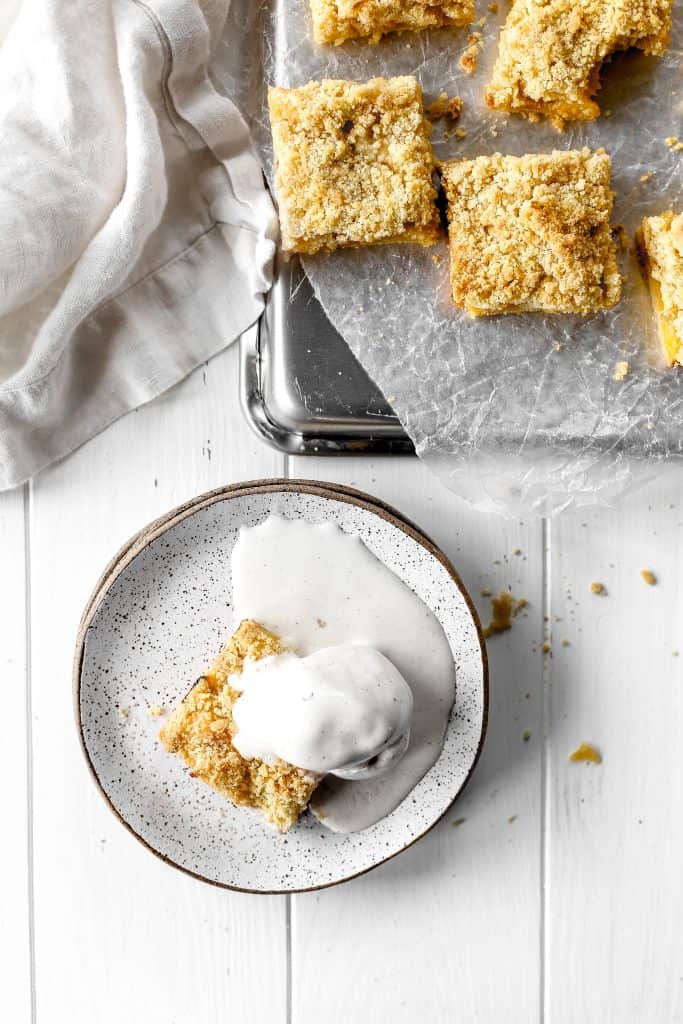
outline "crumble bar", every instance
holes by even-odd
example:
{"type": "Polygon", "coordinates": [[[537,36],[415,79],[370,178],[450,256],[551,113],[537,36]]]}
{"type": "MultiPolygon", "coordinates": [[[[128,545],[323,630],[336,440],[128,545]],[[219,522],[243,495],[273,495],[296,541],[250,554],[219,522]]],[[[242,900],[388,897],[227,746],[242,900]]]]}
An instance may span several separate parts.
{"type": "Polygon", "coordinates": [[[439,221],[432,178],[433,158],[430,140],[431,126],[424,114],[420,84],[411,76],[388,79],[376,78],[365,83],[325,80],[293,89],[270,87],[269,98],[283,249],[287,252],[307,253],[375,243],[414,242],[429,246],[438,239],[439,221]]]}
{"type": "Polygon", "coordinates": [[[644,218],[636,236],[636,243],[639,259],[648,283],[657,321],[664,354],[669,366],[683,365],[683,214],[676,215],[670,210],[660,215],[644,218]]]}
{"type": "Polygon", "coordinates": [[[583,150],[516,157],[497,154],[443,164],[441,170],[446,195],[451,267],[450,276],[454,302],[474,315],[532,311],[585,314],[615,305],[620,298],[621,283],[610,226],[613,194],[610,189],[610,158],[602,151],[583,150]]]}
{"type": "Polygon", "coordinates": [[[522,113],[532,117],[547,115],[560,127],[570,120],[594,120],[601,111],[593,98],[600,87],[599,74],[602,63],[616,52],[634,47],[652,55],[662,54],[669,40],[673,0],[515,0],[500,35],[498,55],[491,81],[485,93],[488,106],[505,111],[522,113]]]}
{"type": "Polygon", "coordinates": [[[421,30],[432,27],[459,27],[471,23],[474,16],[474,0],[434,0],[430,3],[425,0],[310,0],[315,41],[321,44],[340,44],[355,38],[361,38],[376,44],[383,35],[393,32],[421,30]]]}
{"type": "Polygon", "coordinates": [[[261,810],[268,821],[282,832],[287,832],[305,809],[320,777],[281,761],[271,764],[255,759],[247,760],[234,748],[231,741],[236,731],[231,709],[240,694],[228,684],[229,675],[241,672],[245,659],[256,660],[283,652],[284,648],[278,638],[253,621],[244,620],[205,674],[199,679],[161,730],[158,736],[166,750],[179,755],[189,766],[191,774],[211,786],[237,806],[247,806],[261,810]]]}

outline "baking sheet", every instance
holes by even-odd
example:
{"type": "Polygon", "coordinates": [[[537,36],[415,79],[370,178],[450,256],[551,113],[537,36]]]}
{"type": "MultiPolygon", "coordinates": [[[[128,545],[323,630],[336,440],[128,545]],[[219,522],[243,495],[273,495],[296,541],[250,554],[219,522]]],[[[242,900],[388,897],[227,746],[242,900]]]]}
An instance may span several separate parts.
{"type": "MultiPolygon", "coordinates": [[[[305,259],[306,271],[329,318],[394,407],[419,452],[453,488],[478,506],[547,512],[569,505],[611,500],[634,481],[651,475],[658,460],[683,454],[683,373],[662,367],[649,300],[632,253],[622,250],[623,296],[618,308],[586,318],[532,314],[476,319],[454,308],[449,296],[446,242],[436,247],[391,246],[343,251],[305,259]],[[625,360],[631,368],[625,381],[614,380],[616,363],[625,360]]],[[[251,41],[249,73],[230,83],[249,121],[267,173],[272,181],[272,156],[263,81],[293,87],[314,78],[335,77],[362,80],[376,75],[415,74],[422,84],[427,102],[442,92],[463,97],[462,140],[448,133],[443,122],[434,126],[433,145],[438,159],[468,158],[497,151],[517,154],[602,145],[613,158],[614,223],[624,226],[630,241],[642,216],[682,206],[681,152],[665,144],[666,137],[683,135],[683,81],[679,62],[683,45],[683,19],[676,7],[671,43],[663,59],[634,52],[618,56],[605,68],[599,100],[604,114],[596,123],[571,126],[561,134],[546,122],[537,124],[487,110],[482,91],[490,75],[506,5],[495,15],[480,3],[475,20],[485,18],[485,24],[457,31],[440,30],[389,37],[376,46],[358,43],[322,48],[313,44],[307,0],[281,0],[250,10],[240,2],[233,6],[233,27],[251,41]],[[468,77],[458,64],[472,30],[482,32],[483,48],[476,73],[468,77]]]]}

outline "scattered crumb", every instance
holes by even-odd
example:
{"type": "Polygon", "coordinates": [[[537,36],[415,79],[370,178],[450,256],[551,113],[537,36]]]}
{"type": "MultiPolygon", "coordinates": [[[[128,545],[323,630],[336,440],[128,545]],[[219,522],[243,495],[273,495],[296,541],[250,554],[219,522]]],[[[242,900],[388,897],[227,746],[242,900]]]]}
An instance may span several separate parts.
{"type": "Polygon", "coordinates": [[[562,638],[561,643],[562,647],[569,647],[570,645],[570,641],[566,638],[562,638]]]}
{"type": "Polygon", "coordinates": [[[606,589],[603,583],[595,581],[590,584],[590,590],[593,594],[600,595],[606,595],[606,589]]]}
{"type": "Polygon", "coordinates": [[[457,140],[462,140],[467,136],[467,132],[463,128],[459,127],[454,130],[454,135],[457,140]]]}
{"type": "Polygon", "coordinates": [[[481,590],[481,596],[484,597],[488,597],[492,596],[492,590],[488,588],[485,588],[481,590]]]}
{"type": "Polygon", "coordinates": [[[665,138],[664,143],[675,152],[683,150],[683,143],[675,136],[670,136],[665,138]]]}
{"type": "Polygon", "coordinates": [[[553,345],[553,349],[558,352],[562,351],[564,346],[560,343],[556,341],[553,345]]]}
{"type": "Polygon", "coordinates": [[[613,377],[614,381],[623,381],[629,373],[630,369],[630,365],[628,361],[618,361],[615,366],[613,377]]]}
{"type": "Polygon", "coordinates": [[[473,32],[468,39],[468,47],[461,56],[459,60],[460,67],[469,75],[473,74],[477,68],[480,42],[482,37],[480,32],[473,32]]]}
{"type": "Polygon", "coordinates": [[[589,762],[599,764],[602,762],[602,757],[596,748],[589,744],[581,743],[577,749],[569,755],[570,762],[589,762]]]}
{"type": "Polygon", "coordinates": [[[655,585],[657,583],[657,579],[653,572],[644,568],[640,573],[641,577],[645,583],[651,586],[655,585]]]}
{"type": "Polygon", "coordinates": [[[522,737],[522,738],[524,742],[529,742],[529,741],[531,737],[531,733],[528,729],[523,732],[522,737]]]}
{"type": "Polygon", "coordinates": [[[629,251],[629,239],[625,228],[621,225],[615,225],[612,230],[612,233],[615,241],[623,251],[629,251]]]}
{"type": "Polygon", "coordinates": [[[641,183],[645,183],[651,179],[653,175],[653,171],[648,171],[641,176],[639,180],[641,183]]]}
{"type": "Polygon", "coordinates": [[[551,647],[550,643],[546,642],[544,642],[541,649],[542,649],[543,654],[550,654],[551,652],[551,647]]]}
{"type": "Polygon", "coordinates": [[[147,708],[147,713],[149,717],[154,718],[159,718],[164,714],[164,710],[163,706],[158,705],[154,705],[147,708]]]}
{"type": "Polygon", "coordinates": [[[492,597],[492,615],[491,622],[484,628],[484,636],[489,637],[501,633],[510,629],[512,624],[514,601],[512,594],[507,591],[502,591],[498,597],[492,597]]]}
{"type": "Polygon", "coordinates": [[[498,13],[499,9],[499,5],[497,2],[493,2],[488,4],[488,10],[492,13],[498,13]]]}
{"type": "Polygon", "coordinates": [[[485,15],[481,17],[477,20],[477,25],[482,28],[486,25],[487,19],[485,15]]]}
{"type": "Polygon", "coordinates": [[[512,824],[513,822],[517,820],[517,814],[512,814],[508,819],[508,824],[512,824]]]}
{"type": "Polygon", "coordinates": [[[117,706],[116,711],[120,721],[124,721],[128,719],[131,710],[127,707],[121,706],[117,706]]]}
{"type": "Polygon", "coordinates": [[[520,611],[526,607],[527,607],[528,603],[527,599],[521,596],[517,601],[513,614],[516,615],[520,611]]]}
{"type": "Polygon", "coordinates": [[[466,820],[465,818],[457,818],[459,819],[455,819],[452,823],[453,827],[458,827],[462,825],[466,820]]]}
{"type": "Polygon", "coordinates": [[[517,547],[513,549],[512,554],[515,556],[521,555],[521,548],[517,547]]]}
{"type": "Polygon", "coordinates": [[[428,118],[433,121],[443,118],[447,118],[452,121],[456,121],[460,116],[462,111],[463,103],[462,99],[457,96],[449,98],[446,92],[442,92],[437,99],[426,108],[425,112],[428,118]]]}
{"type": "Polygon", "coordinates": [[[326,628],[327,624],[326,620],[323,619],[318,617],[316,620],[317,626],[322,629],[326,628]]]}
{"type": "Polygon", "coordinates": [[[387,402],[390,404],[394,402],[396,400],[396,396],[392,395],[387,398],[387,402]]]}
{"type": "Polygon", "coordinates": [[[432,259],[433,263],[437,266],[440,266],[442,262],[442,257],[441,255],[437,253],[432,255],[432,259]]]}
{"type": "Polygon", "coordinates": [[[677,650],[673,650],[672,652],[672,656],[675,657],[679,657],[679,651],[677,650]]]}

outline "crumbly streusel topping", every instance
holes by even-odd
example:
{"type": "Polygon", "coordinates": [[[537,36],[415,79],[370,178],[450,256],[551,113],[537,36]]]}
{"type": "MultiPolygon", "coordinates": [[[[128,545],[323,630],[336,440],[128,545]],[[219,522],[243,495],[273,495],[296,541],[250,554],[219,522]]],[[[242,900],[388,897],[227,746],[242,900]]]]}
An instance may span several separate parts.
{"type": "Polygon", "coordinates": [[[610,159],[603,151],[584,150],[517,157],[497,154],[442,165],[442,176],[448,204],[449,239],[452,290],[455,303],[475,314],[532,311],[584,314],[614,305],[620,297],[621,283],[610,226],[613,193],[610,189],[610,159]]]}
{"type": "Polygon", "coordinates": [[[318,780],[314,775],[281,761],[272,765],[257,759],[246,760],[231,744],[236,728],[232,715],[232,707],[240,692],[228,686],[228,677],[241,672],[245,659],[257,660],[284,651],[279,639],[251,620],[244,620],[206,673],[198,680],[158,734],[166,750],[180,755],[189,767],[191,775],[201,779],[235,804],[257,808],[281,831],[287,831],[305,809],[318,780]]]}
{"type": "Polygon", "coordinates": [[[365,83],[325,80],[294,89],[270,88],[269,103],[276,168],[276,181],[284,251],[311,253],[324,249],[387,242],[416,242],[427,245],[437,240],[439,223],[432,180],[433,160],[430,138],[431,127],[424,115],[420,85],[413,77],[377,78],[365,83]]]}
{"type": "Polygon", "coordinates": [[[599,116],[600,110],[593,97],[599,88],[599,73],[602,63],[614,52],[636,47],[650,54],[661,54],[667,45],[670,29],[673,0],[513,0],[513,4],[500,36],[498,56],[490,85],[486,88],[486,101],[491,106],[505,111],[548,115],[560,125],[569,120],[591,120],[599,116]]]}
{"type": "Polygon", "coordinates": [[[676,363],[683,364],[683,214],[676,215],[670,210],[660,215],[644,218],[637,235],[637,243],[639,258],[649,281],[653,302],[659,323],[661,338],[666,358],[670,365],[676,363]]]}
{"type": "Polygon", "coordinates": [[[408,30],[415,31],[433,27],[451,26],[456,27],[469,24],[474,18],[474,0],[435,0],[431,4],[421,0],[310,0],[315,41],[322,44],[340,44],[352,38],[363,38],[374,44],[384,35],[391,32],[408,30]]]}

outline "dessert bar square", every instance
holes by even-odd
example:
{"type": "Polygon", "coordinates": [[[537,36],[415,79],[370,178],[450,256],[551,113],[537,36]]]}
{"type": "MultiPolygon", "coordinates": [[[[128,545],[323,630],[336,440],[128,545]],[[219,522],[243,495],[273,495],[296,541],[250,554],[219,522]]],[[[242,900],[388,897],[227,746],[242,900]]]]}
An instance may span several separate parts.
{"type": "Polygon", "coordinates": [[[498,56],[485,98],[490,106],[505,111],[548,116],[561,126],[569,120],[591,120],[599,116],[600,110],[593,97],[600,87],[599,74],[602,63],[613,53],[635,47],[653,55],[661,54],[668,43],[673,0],[514,0],[500,36],[498,56]]]}
{"type": "Polygon", "coordinates": [[[314,253],[320,250],[377,243],[408,242],[430,245],[438,239],[439,221],[432,178],[433,156],[429,138],[431,127],[424,114],[421,90],[415,78],[409,76],[390,79],[379,78],[363,83],[324,79],[295,89],[269,88],[269,103],[276,171],[275,175],[284,252],[314,253]]]}
{"type": "Polygon", "coordinates": [[[231,709],[240,694],[228,684],[229,675],[240,673],[246,659],[256,660],[283,652],[283,647],[278,638],[253,621],[244,620],[205,674],[196,683],[160,731],[160,740],[167,751],[179,754],[189,767],[191,774],[211,786],[233,803],[258,809],[282,832],[288,831],[305,809],[319,777],[280,761],[272,765],[257,759],[247,760],[232,746],[232,738],[236,731],[231,709]]]}
{"type": "Polygon", "coordinates": [[[640,226],[636,239],[639,258],[648,282],[659,329],[660,336],[665,357],[670,366],[676,364],[683,365],[683,214],[676,215],[670,210],[659,215],[645,218],[640,226]]]}
{"type": "Polygon", "coordinates": [[[374,44],[385,34],[397,31],[415,31],[433,27],[457,27],[470,24],[474,16],[474,0],[434,0],[430,3],[425,0],[310,0],[315,41],[322,44],[340,44],[353,38],[363,38],[374,44]]]}
{"type": "Polygon", "coordinates": [[[610,159],[604,152],[584,150],[517,157],[498,154],[444,164],[441,171],[447,200],[452,294],[455,303],[475,315],[530,311],[585,314],[614,305],[619,300],[621,283],[610,225],[613,195],[610,189],[610,159]]]}

